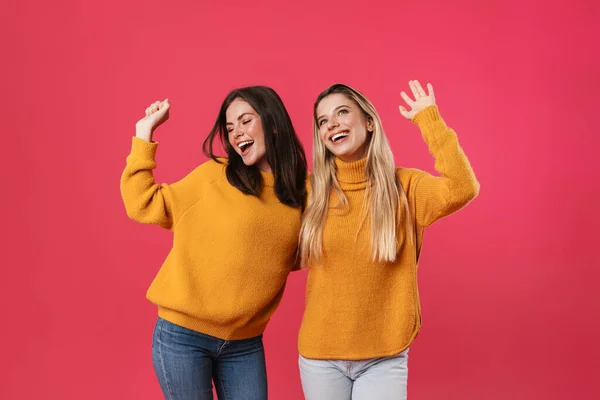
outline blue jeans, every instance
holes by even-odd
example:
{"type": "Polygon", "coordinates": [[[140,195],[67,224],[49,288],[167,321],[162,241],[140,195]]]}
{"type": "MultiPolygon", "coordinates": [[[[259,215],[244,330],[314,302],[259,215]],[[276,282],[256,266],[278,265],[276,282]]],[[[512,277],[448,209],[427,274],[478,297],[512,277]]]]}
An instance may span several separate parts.
{"type": "Polygon", "coordinates": [[[318,360],[299,357],[299,366],[303,390],[306,400],[403,400],[407,399],[408,349],[396,356],[354,361],[332,360],[318,360]]]}
{"type": "Polygon", "coordinates": [[[266,366],[262,339],[262,335],[249,339],[228,341],[187,329],[159,318],[154,331],[152,350],[153,365],[166,400],[213,400],[212,381],[214,381],[218,400],[267,400],[267,387],[266,366]]]}

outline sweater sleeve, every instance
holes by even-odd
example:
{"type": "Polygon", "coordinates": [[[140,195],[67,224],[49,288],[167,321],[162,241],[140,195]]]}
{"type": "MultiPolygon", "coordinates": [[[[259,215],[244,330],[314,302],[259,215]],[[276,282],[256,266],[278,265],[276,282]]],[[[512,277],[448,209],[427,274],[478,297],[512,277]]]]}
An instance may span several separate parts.
{"type": "Polygon", "coordinates": [[[435,176],[422,171],[418,174],[414,187],[414,196],[417,222],[423,226],[429,226],[441,218],[461,209],[478,196],[480,187],[468,160],[459,144],[456,133],[446,125],[439,113],[437,106],[431,106],[419,112],[412,120],[419,127],[423,137],[435,159],[435,169],[441,176],[435,176]]]}
{"type": "Polygon", "coordinates": [[[154,181],[153,171],[156,167],[155,155],[158,146],[157,142],[148,142],[133,136],[131,152],[126,160],[126,166],[121,177],[120,188],[127,215],[135,221],[146,224],[155,224],[167,229],[172,230],[185,210],[199,200],[201,187],[201,167],[197,168],[181,180],[172,184],[159,184],[154,181]]]}

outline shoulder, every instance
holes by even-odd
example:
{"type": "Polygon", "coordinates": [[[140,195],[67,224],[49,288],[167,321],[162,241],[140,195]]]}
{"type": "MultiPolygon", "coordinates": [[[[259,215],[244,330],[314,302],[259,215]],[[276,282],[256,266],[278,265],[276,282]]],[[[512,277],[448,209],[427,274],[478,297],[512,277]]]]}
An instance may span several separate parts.
{"type": "Polygon", "coordinates": [[[207,183],[214,182],[214,181],[225,177],[225,170],[228,163],[226,158],[218,158],[218,161],[213,160],[211,159],[200,164],[192,171],[190,175],[196,180],[207,183]]]}
{"type": "Polygon", "coordinates": [[[421,170],[414,168],[396,167],[396,174],[401,184],[405,191],[409,191],[421,178],[427,174],[427,173],[421,170]]]}

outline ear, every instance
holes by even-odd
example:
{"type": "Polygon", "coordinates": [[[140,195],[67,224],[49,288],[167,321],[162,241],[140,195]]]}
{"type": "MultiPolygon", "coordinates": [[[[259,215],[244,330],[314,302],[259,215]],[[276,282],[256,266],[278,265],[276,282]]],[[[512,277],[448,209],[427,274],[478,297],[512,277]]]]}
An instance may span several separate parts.
{"type": "Polygon", "coordinates": [[[375,128],[375,125],[373,119],[370,117],[368,117],[367,120],[367,130],[369,133],[373,133],[375,128]]]}

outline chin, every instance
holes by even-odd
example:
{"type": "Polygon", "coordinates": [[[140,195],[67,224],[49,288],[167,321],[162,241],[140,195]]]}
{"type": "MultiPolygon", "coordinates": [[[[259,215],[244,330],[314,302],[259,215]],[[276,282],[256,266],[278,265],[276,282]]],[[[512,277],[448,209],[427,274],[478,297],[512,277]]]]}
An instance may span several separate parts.
{"type": "Polygon", "coordinates": [[[256,161],[254,160],[246,160],[242,158],[243,163],[247,166],[249,167],[255,165],[256,163],[256,161]]]}
{"type": "Polygon", "coordinates": [[[332,154],[337,157],[340,158],[344,157],[349,155],[349,153],[345,152],[335,152],[331,151],[332,154]]]}

